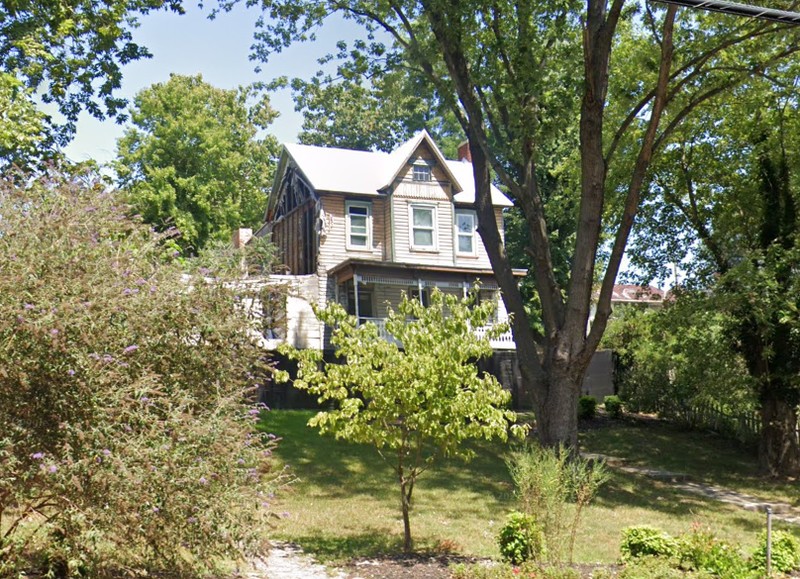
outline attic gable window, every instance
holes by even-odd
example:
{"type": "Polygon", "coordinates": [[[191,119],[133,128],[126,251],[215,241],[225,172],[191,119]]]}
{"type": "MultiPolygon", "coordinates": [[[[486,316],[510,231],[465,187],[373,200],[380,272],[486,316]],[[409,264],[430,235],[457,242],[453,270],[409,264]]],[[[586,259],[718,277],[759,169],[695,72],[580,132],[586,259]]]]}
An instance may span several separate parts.
{"type": "Polygon", "coordinates": [[[432,179],[432,171],[431,166],[424,162],[416,162],[412,168],[412,180],[416,182],[430,182],[432,179]]]}
{"type": "Polygon", "coordinates": [[[363,250],[371,250],[371,231],[372,227],[371,204],[367,202],[353,201],[345,201],[346,223],[346,245],[348,249],[363,250]]]}

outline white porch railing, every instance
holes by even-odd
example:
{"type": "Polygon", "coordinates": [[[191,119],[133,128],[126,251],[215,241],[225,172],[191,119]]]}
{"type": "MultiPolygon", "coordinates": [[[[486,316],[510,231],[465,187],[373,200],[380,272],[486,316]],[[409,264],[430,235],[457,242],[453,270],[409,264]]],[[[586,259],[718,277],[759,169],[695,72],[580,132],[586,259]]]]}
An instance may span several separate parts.
{"type": "MultiPolygon", "coordinates": [[[[510,330],[491,340],[490,344],[494,350],[514,350],[516,347],[510,330]]],[[[388,341],[399,343],[387,330],[385,326],[386,319],[382,318],[362,317],[359,317],[359,323],[371,322],[377,327],[379,336],[388,341]]],[[[491,327],[480,327],[475,329],[475,332],[478,337],[484,337],[491,327]]]]}

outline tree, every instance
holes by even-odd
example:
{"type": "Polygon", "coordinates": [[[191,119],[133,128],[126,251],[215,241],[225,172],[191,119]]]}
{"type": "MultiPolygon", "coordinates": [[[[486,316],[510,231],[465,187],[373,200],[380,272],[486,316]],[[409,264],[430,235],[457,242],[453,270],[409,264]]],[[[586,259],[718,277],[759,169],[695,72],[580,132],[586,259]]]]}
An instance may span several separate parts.
{"type": "Polygon", "coordinates": [[[447,158],[455,158],[458,146],[465,138],[461,127],[446,105],[438,99],[434,88],[426,78],[407,68],[402,67],[387,69],[363,59],[350,61],[346,43],[340,42],[339,53],[319,60],[322,65],[335,59],[339,62],[335,76],[319,74],[308,81],[300,78],[292,79],[291,84],[297,110],[303,112],[303,127],[297,139],[302,143],[365,150],[390,151],[422,129],[428,130],[447,158]]]}
{"type": "Polygon", "coordinates": [[[744,360],[760,410],[763,427],[759,446],[760,468],[774,476],[800,473],[800,448],[796,438],[797,407],[800,402],[800,385],[795,378],[800,370],[800,320],[797,315],[800,295],[793,273],[798,266],[797,175],[796,137],[798,116],[794,93],[798,74],[795,66],[783,66],[768,70],[742,87],[733,98],[718,99],[702,109],[687,130],[677,133],[669,151],[655,167],[654,187],[659,193],[646,205],[639,237],[648,236],[647,250],[638,242],[633,245],[632,257],[650,275],[657,275],[667,262],[680,262],[688,286],[698,288],[696,299],[707,309],[725,314],[727,346],[744,360]]]}
{"type": "Polygon", "coordinates": [[[6,170],[12,165],[24,167],[34,164],[47,156],[47,152],[53,150],[53,139],[48,130],[47,117],[37,109],[30,90],[25,88],[22,81],[10,74],[0,72],[0,169],[6,170]]]}
{"type": "Polygon", "coordinates": [[[479,229],[512,322],[523,382],[532,397],[540,440],[547,445],[577,445],[576,403],[582,379],[604,331],[611,309],[611,294],[654,155],[700,104],[734,87],[772,63],[779,62],[798,50],[797,34],[786,27],[707,14],[664,7],[614,0],[587,0],[584,7],[574,0],[517,2],[434,0],[332,0],[324,3],[301,0],[272,0],[261,4],[267,16],[259,33],[257,54],[262,58],[294,41],[302,40],[331,13],[339,12],[365,26],[372,41],[354,56],[388,54],[425,75],[460,123],[469,140],[473,164],[479,229]],[[525,301],[513,277],[509,258],[493,219],[489,188],[493,173],[514,199],[525,219],[536,290],[541,307],[541,332],[529,321],[525,301]],[[551,219],[544,201],[540,180],[547,165],[569,164],[577,180],[574,220],[576,228],[567,283],[560,283],[555,271],[551,219]],[[558,142],[565,131],[578,133],[578,151],[561,150],[558,142]],[[594,320],[587,335],[587,328],[598,272],[601,279],[594,320]],[[391,38],[388,44],[377,38],[378,29],[391,38]],[[598,258],[605,243],[609,249],[605,258],[598,258]],[[606,98],[613,87],[615,99],[606,98]]]}
{"type": "Polygon", "coordinates": [[[276,116],[265,95],[258,96],[253,88],[219,89],[204,82],[200,76],[171,75],[169,81],[153,85],[136,95],[131,113],[133,125],[118,142],[118,159],[115,165],[121,186],[127,191],[130,201],[146,221],[162,231],[174,226],[180,231],[179,245],[190,254],[195,254],[211,240],[229,240],[233,229],[240,226],[259,226],[266,203],[266,192],[271,183],[273,172],[272,158],[277,155],[277,142],[272,136],[260,137],[258,132],[266,130],[276,116]]]}
{"type": "Polygon", "coordinates": [[[337,303],[315,312],[318,317],[333,328],[332,343],[340,362],[323,363],[322,353],[315,350],[297,350],[284,344],[280,352],[300,361],[294,386],[319,396],[319,403],[333,403],[334,409],[320,412],[308,422],[323,433],[333,433],[337,438],[375,446],[383,459],[393,466],[398,481],[404,527],[404,550],[412,549],[410,514],[413,490],[418,479],[440,456],[453,456],[469,460],[475,453],[463,443],[469,439],[506,438],[509,430],[518,434],[524,430],[514,423],[516,414],[503,408],[510,400],[510,393],[504,390],[492,375],[479,373],[475,361],[491,355],[490,339],[504,331],[502,325],[495,326],[486,337],[478,338],[471,328],[486,326],[495,307],[489,302],[475,306],[475,296],[464,301],[435,289],[427,309],[418,301],[404,296],[396,311],[390,310],[385,328],[397,341],[390,341],[380,336],[374,323],[360,324],[337,303]]]}
{"type": "Polygon", "coordinates": [[[0,70],[25,81],[27,88],[39,95],[45,103],[55,103],[66,119],[61,136],[65,140],[72,134],[79,112],[85,109],[98,118],[119,115],[126,103],[115,94],[121,83],[121,66],[150,56],[146,49],[133,42],[131,30],[138,25],[137,17],[161,9],[182,12],[180,0],[127,0],[102,2],[91,0],[67,0],[59,4],[36,0],[24,2],[5,0],[0,3],[0,70]]]}
{"type": "Polygon", "coordinates": [[[105,189],[94,179],[49,174],[27,179],[5,178],[0,184],[0,252],[5,258],[0,284],[0,416],[4,428],[0,438],[0,576],[16,576],[30,570],[31,560],[42,561],[48,575],[101,577],[151,573],[187,576],[213,574],[226,559],[242,557],[261,547],[270,517],[269,496],[280,483],[280,472],[270,472],[269,444],[254,432],[254,421],[263,409],[248,403],[254,382],[264,370],[263,352],[244,331],[250,322],[237,302],[234,286],[187,274],[168,259],[152,229],[130,218],[117,193],[105,189]]]}

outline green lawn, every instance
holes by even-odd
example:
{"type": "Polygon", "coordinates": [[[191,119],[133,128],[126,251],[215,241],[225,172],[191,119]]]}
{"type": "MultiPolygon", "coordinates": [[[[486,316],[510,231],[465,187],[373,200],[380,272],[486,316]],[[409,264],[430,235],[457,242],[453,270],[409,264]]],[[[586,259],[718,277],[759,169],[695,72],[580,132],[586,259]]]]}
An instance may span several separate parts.
{"type": "MultiPolygon", "coordinates": [[[[398,492],[392,469],[384,463],[371,446],[355,445],[324,437],[304,424],[314,413],[306,411],[272,411],[261,421],[265,430],[282,437],[276,455],[281,464],[287,465],[297,480],[277,497],[277,510],[287,513],[276,524],[275,537],[297,542],[306,550],[327,561],[342,561],[353,557],[400,552],[402,535],[398,492]]],[[[445,461],[423,475],[415,490],[412,529],[417,549],[452,550],[465,555],[498,557],[495,537],[508,512],[515,508],[512,485],[503,460],[507,445],[482,443],[475,446],[479,456],[473,462],[445,461]]],[[[709,527],[720,537],[752,548],[764,522],[764,516],[674,490],[668,483],[614,471],[595,503],[586,511],[576,544],[576,562],[614,562],[618,557],[620,530],[629,525],[651,524],[673,533],[685,532],[693,523],[709,527]]],[[[798,496],[792,485],[768,483],[751,475],[755,468],[755,458],[728,441],[704,434],[680,432],[662,425],[621,422],[611,427],[581,433],[582,449],[623,458],[630,464],[690,473],[696,479],[767,498],[796,502],[798,496]]]]}

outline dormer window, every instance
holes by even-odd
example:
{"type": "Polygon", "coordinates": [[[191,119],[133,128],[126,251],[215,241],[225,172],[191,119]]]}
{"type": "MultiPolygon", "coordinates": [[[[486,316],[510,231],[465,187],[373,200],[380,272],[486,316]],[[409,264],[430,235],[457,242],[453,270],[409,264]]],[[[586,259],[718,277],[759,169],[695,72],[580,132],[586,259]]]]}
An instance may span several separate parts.
{"type": "Polygon", "coordinates": [[[355,201],[345,201],[346,223],[346,244],[348,249],[363,250],[371,250],[371,231],[372,227],[371,218],[371,204],[367,202],[355,201]]]}
{"type": "Polygon", "coordinates": [[[430,182],[432,179],[432,173],[431,166],[426,163],[422,162],[423,163],[418,162],[413,165],[412,174],[412,180],[416,182],[430,182]]]}

